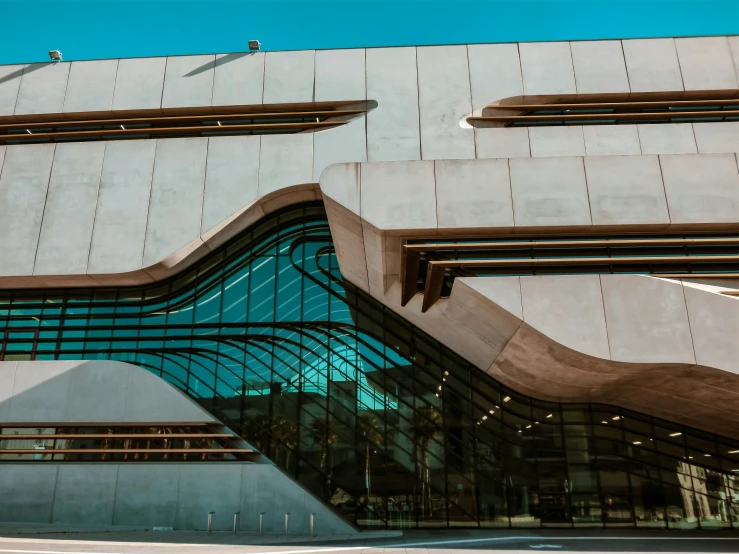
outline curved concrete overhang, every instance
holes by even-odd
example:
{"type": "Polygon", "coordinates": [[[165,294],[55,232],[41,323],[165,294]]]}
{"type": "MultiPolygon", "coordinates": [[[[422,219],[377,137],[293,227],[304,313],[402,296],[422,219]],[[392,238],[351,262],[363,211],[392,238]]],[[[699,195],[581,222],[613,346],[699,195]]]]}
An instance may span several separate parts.
{"type": "Polygon", "coordinates": [[[489,236],[535,232],[560,233],[665,230],[698,231],[739,229],[739,170],[733,155],[726,159],[728,178],[670,173],[670,165],[699,165],[716,159],[687,156],[665,160],[664,171],[654,156],[616,158],[581,158],[415,162],[334,165],[323,172],[320,183],[343,276],[501,382],[535,397],[558,401],[611,403],[729,436],[739,435],[739,300],[720,293],[737,287],[736,279],[708,284],[638,275],[590,275],[457,278],[450,297],[439,301],[423,314],[421,294],[401,306],[401,243],[411,237],[489,236]],[[617,172],[581,171],[592,159],[593,167],[621,162],[617,172]],[[691,178],[701,179],[702,188],[685,187],[691,178]],[[656,174],[644,171],[657,162],[656,174]]]}
{"type": "Polygon", "coordinates": [[[186,245],[153,264],[130,271],[103,273],[93,273],[62,275],[31,275],[15,277],[0,277],[0,289],[9,288],[87,287],[102,286],[129,286],[156,282],[172,276],[184,270],[268,214],[290,205],[319,200],[321,196],[319,185],[311,183],[307,183],[299,185],[288,186],[261,196],[215,226],[203,233],[186,245]]]}

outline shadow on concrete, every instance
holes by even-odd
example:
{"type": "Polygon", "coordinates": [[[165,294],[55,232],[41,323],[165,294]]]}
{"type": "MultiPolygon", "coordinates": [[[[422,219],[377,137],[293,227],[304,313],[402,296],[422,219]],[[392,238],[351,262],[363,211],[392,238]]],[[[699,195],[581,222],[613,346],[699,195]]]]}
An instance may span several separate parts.
{"type": "Polygon", "coordinates": [[[7,82],[16,78],[21,77],[25,73],[29,73],[41,69],[46,66],[53,65],[53,62],[45,62],[43,63],[39,63],[29,64],[26,66],[10,73],[4,77],[0,78],[0,84],[7,82]]]}
{"type": "Polygon", "coordinates": [[[250,56],[256,54],[253,52],[249,53],[233,53],[222,56],[195,69],[182,76],[185,77],[189,77],[197,75],[206,71],[214,69],[219,66],[226,64],[246,56],[250,56]]]}

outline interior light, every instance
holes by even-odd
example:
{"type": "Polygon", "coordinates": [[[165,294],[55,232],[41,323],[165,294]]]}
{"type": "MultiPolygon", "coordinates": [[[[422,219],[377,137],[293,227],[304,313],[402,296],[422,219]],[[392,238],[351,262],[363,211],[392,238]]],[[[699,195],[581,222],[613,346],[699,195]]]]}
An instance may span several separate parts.
{"type": "Polygon", "coordinates": [[[530,424],[525,427],[528,429],[532,427],[533,426],[530,424]]]}
{"type": "Polygon", "coordinates": [[[677,433],[672,433],[668,436],[673,437],[674,437],[682,435],[682,433],[680,432],[675,432],[677,433]]]}
{"type": "Polygon", "coordinates": [[[732,450],[734,451],[730,451],[727,453],[731,454],[735,454],[739,453],[739,450],[732,450]]]}
{"type": "Polygon", "coordinates": [[[633,444],[636,445],[640,445],[643,443],[640,441],[634,441],[633,444]]]}
{"type": "Polygon", "coordinates": [[[442,390],[442,386],[441,385],[437,388],[440,390],[442,390]]]}
{"type": "Polygon", "coordinates": [[[449,375],[449,373],[450,372],[446,371],[445,370],[444,375],[449,375]]]}
{"type": "Polygon", "coordinates": [[[600,423],[607,425],[608,423],[608,422],[604,420],[600,423]]]}
{"type": "Polygon", "coordinates": [[[611,419],[615,421],[616,421],[620,419],[620,416],[616,416],[611,419]]]}
{"type": "Polygon", "coordinates": [[[482,420],[487,420],[488,418],[487,414],[486,416],[485,414],[482,418],[482,420]]]}
{"type": "Polygon", "coordinates": [[[490,410],[489,413],[489,414],[493,415],[491,414],[494,414],[494,410],[490,410]]]}
{"type": "Polygon", "coordinates": [[[553,414],[549,414],[545,417],[548,418],[552,418],[553,416],[553,414]]]}
{"type": "Polygon", "coordinates": [[[504,397],[503,402],[507,402],[510,401],[511,398],[509,396],[505,396],[507,397],[504,397]]]}
{"type": "Polygon", "coordinates": [[[704,457],[711,457],[711,455],[709,454],[704,454],[704,457]]]}

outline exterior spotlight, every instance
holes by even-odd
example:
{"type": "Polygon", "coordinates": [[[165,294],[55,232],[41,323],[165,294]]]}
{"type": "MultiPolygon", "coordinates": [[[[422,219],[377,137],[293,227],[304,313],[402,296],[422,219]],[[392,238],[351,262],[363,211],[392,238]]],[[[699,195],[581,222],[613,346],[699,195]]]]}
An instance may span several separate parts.
{"type": "Polygon", "coordinates": [[[252,52],[258,52],[260,49],[260,42],[257,40],[249,40],[248,43],[249,50],[252,52]]]}
{"type": "Polygon", "coordinates": [[[50,59],[53,61],[58,62],[62,61],[62,54],[60,51],[56,50],[52,50],[48,52],[50,59]]]}

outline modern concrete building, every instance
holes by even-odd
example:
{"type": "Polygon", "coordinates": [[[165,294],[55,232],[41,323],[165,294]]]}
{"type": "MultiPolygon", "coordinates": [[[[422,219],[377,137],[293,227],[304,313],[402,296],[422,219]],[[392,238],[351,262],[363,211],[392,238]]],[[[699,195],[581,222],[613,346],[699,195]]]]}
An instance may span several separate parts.
{"type": "Polygon", "coordinates": [[[0,520],[203,528],[211,511],[216,528],[230,528],[238,511],[241,529],[265,528],[284,531],[284,513],[291,512],[290,532],[305,532],[312,512],[319,532],[426,527],[567,527],[738,528],[739,517],[739,37],[709,37],[225,54],[0,66],[0,520]]]}

